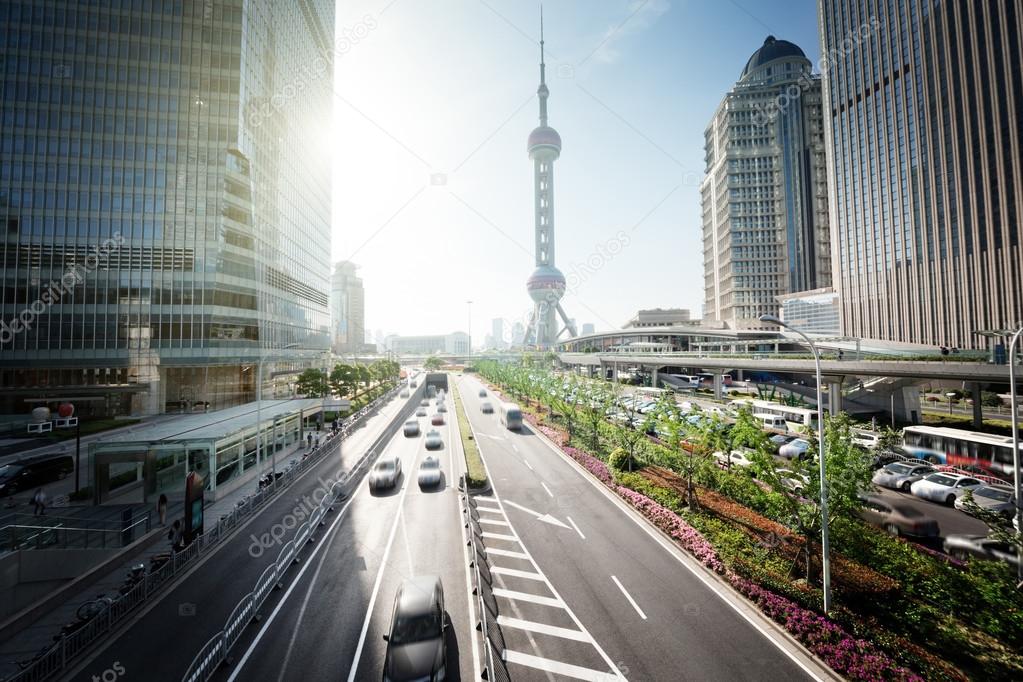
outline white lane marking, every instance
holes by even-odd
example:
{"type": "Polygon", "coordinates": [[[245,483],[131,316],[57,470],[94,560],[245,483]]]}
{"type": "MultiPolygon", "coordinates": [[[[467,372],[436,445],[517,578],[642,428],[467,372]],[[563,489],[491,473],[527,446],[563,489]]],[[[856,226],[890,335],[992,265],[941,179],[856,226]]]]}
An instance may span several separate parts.
{"type": "Polygon", "coordinates": [[[567,628],[558,627],[536,622],[499,615],[497,619],[498,626],[526,630],[537,633],[565,638],[583,642],[588,642],[589,640],[586,634],[580,631],[567,628]]]}
{"type": "Polygon", "coordinates": [[[410,544],[407,531],[407,522],[406,522],[403,507],[399,511],[399,515],[401,518],[401,525],[404,542],[409,568],[409,575],[416,575],[410,544]]]}
{"type": "Polygon", "coordinates": [[[622,583],[618,580],[616,576],[612,575],[611,578],[626,598],[643,620],[648,618],[630,594],[626,590],[622,583]]]}
{"type": "Polygon", "coordinates": [[[503,556],[525,560],[529,560],[529,556],[525,553],[501,549],[496,548],[486,547],[486,554],[488,555],[503,556]]]}
{"type": "Polygon", "coordinates": [[[519,449],[515,443],[511,443],[511,446],[514,452],[519,452],[519,449]]]}
{"type": "MultiPolygon", "coordinates": [[[[348,682],[354,682],[365,643],[369,625],[382,580],[384,571],[388,566],[389,557],[394,541],[398,526],[402,516],[401,511],[410,486],[404,485],[398,503],[398,512],[395,517],[373,587],[357,646],[348,678],[348,682]]],[[[418,454],[413,455],[413,465],[418,454]]]]}
{"type": "Polygon", "coordinates": [[[500,526],[509,527],[510,524],[507,522],[502,520],[494,519],[481,518],[477,523],[484,524],[500,526]]]}
{"type": "Polygon", "coordinates": [[[503,516],[502,510],[495,508],[484,507],[476,506],[477,511],[488,512],[486,513],[497,514],[503,516]]]}
{"type": "Polygon", "coordinates": [[[603,672],[554,660],[506,649],[502,656],[506,662],[519,664],[528,667],[591,682],[602,682],[618,678],[614,672],[603,672]]]}
{"type": "Polygon", "coordinates": [[[524,601],[547,606],[564,608],[565,604],[560,598],[540,596],[518,591],[495,587],[491,590],[495,596],[517,601],[524,601]]]}
{"type": "MultiPolygon", "coordinates": [[[[735,602],[724,593],[719,586],[710,580],[695,563],[696,559],[684,554],[682,549],[670,544],[652,528],[644,518],[604,486],[589,475],[582,466],[547,440],[541,436],[541,440],[585,480],[620,510],[626,517],[630,519],[674,559],[688,570],[709,589],[808,675],[812,679],[818,682],[825,682],[817,674],[751,617],[743,608],[756,609],[752,604],[740,604],[735,602]]],[[[766,615],[759,614],[766,619],[766,615]]]]}
{"type": "Polygon", "coordinates": [[[546,484],[547,483],[541,482],[541,485],[548,495],[553,498],[554,496],[553,494],[546,484]]]}
{"type": "Polygon", "coordinates": [[[586,537],[582,532],[576,524],[570,517],[566,516],[567,519],[573,528],[581,538],[585,541],[586,537]]]}
{"type": "Polygon", "coordinates": [[[527,468],[528,468],[532,471],[536,471],[535,470],[529,462],[528,460],[523,460],[523,461],[527,468]]]}
{"type": "Polygon", "coordinates": [[[506,568],[498,566],[493,566],[489,568],[492,574],[503,575],[539,581],[543,581],[544,577],[540,574],[535,572],[527,571],[516,569],[506,568]]]}
{"type": "Polygon", "coordinates": [[[559,520],[549,514],[541,514],[511,501],[505,501],[506,505],[516,508],[533,516],[538,520],[567,529],[569,527],[559,520]]]}
{"type": "Polygon", "coordinates": [[[488,531],[483,531],[481,535],[485,538],[495,539],[500,540],[504,540],[518,543],[518,538],[513,535],[500,534],[496,533],[492,533],[488,531]]]}

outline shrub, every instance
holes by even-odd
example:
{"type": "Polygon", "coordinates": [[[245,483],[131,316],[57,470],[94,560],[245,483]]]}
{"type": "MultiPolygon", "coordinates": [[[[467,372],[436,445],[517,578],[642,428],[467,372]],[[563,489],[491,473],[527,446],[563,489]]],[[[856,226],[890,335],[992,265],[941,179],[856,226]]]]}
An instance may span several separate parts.
{"type": "Polygon", "coordinates": [[[624,449],[619,447],[611,451],[607,461],[611,469],[619,471],[626,471],[630,469],[630,458],[629,453],[624,449]]]}

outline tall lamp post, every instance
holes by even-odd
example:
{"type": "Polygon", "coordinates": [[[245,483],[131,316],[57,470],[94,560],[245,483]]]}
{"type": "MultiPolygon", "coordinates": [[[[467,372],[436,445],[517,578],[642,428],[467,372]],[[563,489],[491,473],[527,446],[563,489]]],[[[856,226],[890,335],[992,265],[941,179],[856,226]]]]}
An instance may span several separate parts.
{"type": "MultiPolygon", "coordinates": [[[[1014,479],[1014,491],[1016,510],[1017,533],[1023,533],[1023,505],[1021,473],[1020,450],[1018,422],[1018,402],[1015,369],[1016,345],[1023,333],[1023,325],[1012,336],[1009,346],[1009,366],[1011,423],[1014,479]]],[[[1023,562],[1017,562],[1017,576],[1019,581],[1023,583],[1023,562]]]]}
{"type": "Polygon", "coordinates": [[[776,316],[766,314],[760,316],[759,321],[777,325],[786,328],[800,336],[810,348],[814,357],[816,371],[819,454],[819,469],[821,498],[820,502],[822,525],[822,548],[824,611],[826,615],[830,613],[831,603],[829,525],[827,497],[828,493],[825,458],[825,431],[823,407],[823,385],[819,351],[816,346],[807,335],[798,329],[790,326],[776,316]]]}

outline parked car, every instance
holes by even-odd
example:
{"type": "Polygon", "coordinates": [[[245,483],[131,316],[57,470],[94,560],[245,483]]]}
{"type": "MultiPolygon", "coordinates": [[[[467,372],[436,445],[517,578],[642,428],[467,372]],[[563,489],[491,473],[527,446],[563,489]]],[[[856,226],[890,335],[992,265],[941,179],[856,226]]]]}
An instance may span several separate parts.
{"type": "Polygon", "coordinates": [[[492,414],[494,411],[493,405],[488,401],[484,401],[480,407],[482,414],[492,414]]]}
{"type": "Polygon", "coordinates": [[[478,396],[482,398],[487,397],[487,393],[486,389],[482,388],[478,391],[478,396]]]}
{"type": "Polygon", "coordinates": [[[791,459],[801,459],[806,455],[811,444],[806,440],[802,438],[797,438],[779,447],[779,455],[791,459]]]}
{"type": "Polygon", "coordinates": [[[880,441],[881,435],[873,431],[862,429],[852,429],[852,442],[857,445],[870,450],[875,449],[880,441]]]}
{"type": "Polygon", "coordinates": [[[1020,559],[1016,546],[1009,543],[999,541],[988,536],[976,535],[963,535],[956,534],[947,536],[944,542],[944,548],[947,553],[957,558],[964,559],[972,556],[983,559],[1003,561],[1012,565],[1019,565],[1020,559]]]}
{"type": "Polygon", "coordinates": [[[439,449],[444,445],[440,434],[436,429],[432,429],[426,434],[425,443],[426,450],[434,450],[439,449]]]}
{"type": "Polygon", "coordinates": [[[418,417],[423,417],[427,416],[427,409],[424,407],[420,407],[416,409],[415,415],[418,417]]]}
{"type": "Polygon", "coordinates": [[[880,496],[874,495],[862,496],[863,505],[858,514],[864,521],[881,528],[895,536],[904,535],[918,537],[938,537],[941,532],[937,521],[914,507],[890,501],[880,496]]]}
{"type": "Polygon", "coordinates": [[[444,415],[438,412],[438,413],[434,415],[431,419],[431,424],[435,426],[444,425],[444,415]]]}
{"type": "Polygon", "coordinates": [[[801,495],[803,491],[810,481],[809,477],[803,474],[785,468],[777,469],[782,486],[787,490],[797,495],[801,495]]]}
{"type": "MultiPolygon", "coordinates": [[[[995,513],[1003,514],[1007,518],[1013,515],[1016,508],[1013,488],[1006,485],[992,485],[986,484],[973,490],[973,502],[982,509],[995,513]]],[[[954,507],[959,510],[969,512],[969,510],[965,505],[965,495],[955,498],[954,507]]]]}
{"type": "Polygon", "coordinates": [[[421,488],[439,485],[441,478],[440,462],[436,457],[428,456],[423,461],[420,466],[418,474],[418,483],[421,488]]]}
{"type": "Polygon", "coordinates": [[[875,472],[871,481],[878,486],[909,492],[912,484],[935,471],[932,465],[926,464],[918,464],[906,462],[894,462],[883,467],[875,472]]]}
{"type": "Polygon", "coordinates": [[[782,434],[774,434],[768,438],[776,451],[785,445],[796,439],[796,437],[794,436],[782,434]]]}
{"type": "Polygon", "coordinates": [[[369,486],[371,491],[375,491],[383,488],[391,488],[396,485],[401,473],[401,460],[396,456],[386,456],[378,460],[371,470],[369,476],[369,486]]]}
{"type": "Polygon", "coordinates": [[[387,643],[384,664],[383,677],[384,681],[443,680],[447,677],[446,641],[445,634],[449,624],[445,611],[443,587],[440,578],[436,576],[418,576],[404,581],[397,591],[388,633],[382,636],[387,643]]]}
{"type": "Polygon", "coordinates": [[[951,505],[967,491],[983,486],[983,482],[970,476],[940,472],[935,472],[915,482],[911,486],[912,494],[923,499],[951,505]]]}
{"type": "Polygon", "coordinates": [[[420,433],[419,422],[413,418],[405,422],[403,429],[404,436],[409,437],[417,437],[420,433]]]}
{"type": "Polygon", "coordinates": [[[74,459],[69,455],[55,455],[51,454],[19,458],[0,467],[0,496],[10,495],[20,491],[44,485],[54,481],[63,479],[74,472],[74,459]]]}
{"type": "Polygon", "coordinates": [[[749,458],[747,452],[740,450],[733,450],[727,455],[721,451],[714,452],[713,456],[720,466],[727,466],[730,460],[732,466],[736,466],[746,468],[750,467],[754,464],[749,458]]]}

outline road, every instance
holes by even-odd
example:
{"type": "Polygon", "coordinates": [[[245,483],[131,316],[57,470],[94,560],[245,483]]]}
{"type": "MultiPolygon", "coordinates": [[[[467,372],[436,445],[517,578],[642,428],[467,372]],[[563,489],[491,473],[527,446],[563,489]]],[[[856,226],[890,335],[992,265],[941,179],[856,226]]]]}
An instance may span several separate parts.
{"type": "MultiPolygon", "coordinates": [[[[924,514],[938,521],[942,538],[952,534],[971,534],[988,535],[988,527],[984,522],[954,508],[918,498],[909,493],[881,488],[877,488],[876,494],[894,503],[915,508],[924,514]]],[[[940,549],[939,541],[936,548],[940,549]]]]}
{"type": "Polygon", "coordinates": [[[569,675],[582,679],[601,680],[620,676],[637,680],[770,680],[827,679],[828,673],[766,621],[618,501],[526,426],[518,433],[502,428],[498,416],[481,414],[482,400],[498,401],[495,396],[479,397],[480,382],[468,376],[456,380],[494,489],[493,496],[478,498],[506,651],[504,657],[512,679],[538,680],[569,675]]]}
{"type": "MultiPolygon", "coordinates": [[[[364,480],[344,502],[339,502],[284,579],[280,590],[273,591],[260,611],[261,621],[250,624],[232,650],[233,665],[218,670],[217,679],[260,680],[379,679],[383,667],[384,641],[394,594],[402,578],[413,574],[438,573],[444,582],[447,608],[453,628],[448,629],[450,679],[473,678],[473,637],[460,509],[454,484],[462,470],[448,445],[450,426],[441,426],[446,446],[440,453],[445,480],[436,491],[419,491],[414,474],[424,452],[423,437],[406,439],[399,431],[379,450],[402,458],[403,477],[397,490],[371,495],[364,480]]],[[[271,504],[212,557],[167,592],[160,601],[102,647],[68,679],[90,681],[119,665],[128,679],[180,680],[196,653],[223,625],[239,600],[252,589],[257,577],[280,553],[276,543],[262,551],[255,539],[280,527],[324,484],[318,482],[347,468],[368,449],[379,432],[381,420],[389,421],[407,401],[395,400],[343,445],[341,454],[327,457],[271,504]]]]}

